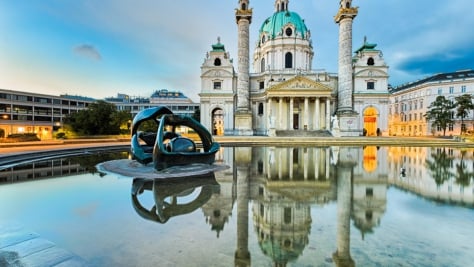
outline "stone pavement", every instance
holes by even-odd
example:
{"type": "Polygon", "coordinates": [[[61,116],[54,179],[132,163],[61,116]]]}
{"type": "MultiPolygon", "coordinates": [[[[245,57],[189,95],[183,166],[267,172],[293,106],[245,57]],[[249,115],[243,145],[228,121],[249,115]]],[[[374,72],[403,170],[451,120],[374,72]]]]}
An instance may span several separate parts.
{"type": "Polygon", "coordinates": [[[270,146],[371,146],[428,146],[435,147],[439,146],[454,147],[474,147],[474,142],[466,142],[448,138],[424,137],[281,137],[251,136],[216,136],[213,138],[224,146],[263,146],[261,145],[270,146]]]}
{"type": "MultiPolygon", "coordinates": [[[[450,138],[424,137],[296,137],[290,136],[284,137],[278,136],[274,137],[260,136],[214,136],[215,141],[219,142],[224,146],[247,146],[258,145],[283,146],[306,145],[312,146],[316,145],[321,146],[363,146],[367,145],[406,146],[437,146],[474,147],[474,142],[465,142],[450,138]]],[[[10,154],[20,154],[28,152],[62,150],[70,148],[79,148],[124,146],[128,146],[130,143],[129,139],[83,139],[55,140],[15,143],[0,143],[0,157],[10,154]]]]}

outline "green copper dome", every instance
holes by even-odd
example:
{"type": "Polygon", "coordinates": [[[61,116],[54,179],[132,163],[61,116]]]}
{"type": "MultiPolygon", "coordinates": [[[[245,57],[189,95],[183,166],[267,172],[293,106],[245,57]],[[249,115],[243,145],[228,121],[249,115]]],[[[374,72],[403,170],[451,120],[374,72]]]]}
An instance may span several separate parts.
{"type": "Polygon", "coordinates": [[[301,38],[305,38],[308,31],[306,26],[304,22],[298,14],[294,12],[288,11],[281,11],[275,13],[270,17],[265,20],[260,29],[260,35],[265,32],[268,38],[273,39],[279,35],[284,35],[286,27],[289,23],[293,25],[294,29],[301,38]]]}

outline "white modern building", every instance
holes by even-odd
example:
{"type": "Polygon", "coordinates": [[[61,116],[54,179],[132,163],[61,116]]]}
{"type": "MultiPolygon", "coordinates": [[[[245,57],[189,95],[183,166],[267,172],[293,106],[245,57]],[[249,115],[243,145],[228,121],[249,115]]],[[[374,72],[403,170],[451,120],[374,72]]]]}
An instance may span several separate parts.
{"type": "Polygon", "coordinates": [[[91,98],[68,95],[55,96],[35,93],[0,89],[0,137],[6,137],[13,134],[18,134],[35,133],[41,139],[52,139],[53,135],[53,131],[55,131],[62,127],[64,118],[68,115],[88,107],[88,105],[95,100],[91,98]]]}
{"type": "MultiPolygon", "coordinates": [[[[62,95],[58,96],[19,91],[0,89],[0,138],[4,138],[16,134],[35,134],[39,139],[44,140],[53,139],[54,133],[62,127],[64,122],[65,117],[73,113],[86,108],[92,103],[97,100],[89,97],[69,95],[62,95]]],[[[129,95],[119,94],[115,97],[106,98],[105,101],[112,103],[116,106],[118,110],[124,110],[129,111],[131,115],[131,119],[139,112],[144,109],[159,106],[166,106],[176,114],[192,116],[199,110],[199,103],[195,103],[181,92],[163,89],[155,91],[149,98],[141,97],[130,97],[129,95]]]]}
{"type": "Polygon", "coordinates": [[[116,106],[118,110],[130,112],[133,118],[137,113],[145,109],[158,106],[165,106],[172,110],[174,114],[178,114],[190,116],[193,116],[195,112],[199,110],[199,103],[195,103],[189,98],[179,91],[176,91],[164,89],[160,89],[152,93],[150,97],[135,97],[124,94],[119,94],[115,97],[111,97],[105,98],[105,101],[112,103],[116,106]]]}

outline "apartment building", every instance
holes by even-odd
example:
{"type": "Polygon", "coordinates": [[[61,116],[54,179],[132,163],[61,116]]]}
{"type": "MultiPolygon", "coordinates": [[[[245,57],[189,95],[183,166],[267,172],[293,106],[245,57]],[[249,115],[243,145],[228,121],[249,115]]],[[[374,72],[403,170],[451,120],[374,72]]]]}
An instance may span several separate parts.
{"type": "MultiPolygon", "coordinates": [[[[438,96],[444,96],[455,103],[455,97],[466,94],[474,94],[474,70],[463,70],[459,71],[436,74],[420,80],[389,89],[390,95],[389,120],[389,136],[439,136],[443,135],[443,129],[430,125],[433,123],[426,121],[424,116],[429,109],[430,104],[435,101],[438,96]]],[[[461,130],[461,118],[455,117],[455,111],[453,111],[453,116],[454,123],[449,125],[446,131],[446,136],[459,135],[461,130]]],[[[469,115],[463,119],[463,123],[468,131],[474,131],[474,113],[471,111],[469,115]]]]}

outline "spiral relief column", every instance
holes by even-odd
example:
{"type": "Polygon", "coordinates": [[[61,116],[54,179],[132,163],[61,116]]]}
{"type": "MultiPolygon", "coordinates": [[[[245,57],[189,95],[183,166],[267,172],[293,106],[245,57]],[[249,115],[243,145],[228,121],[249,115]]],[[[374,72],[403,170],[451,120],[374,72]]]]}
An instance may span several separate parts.
{"type": "Polygon", "coordinates": [[[238,26],[238,66],[237,89],[237,100],[235,118],[235,130],[237,135],[253,135],[252,115],[250,101],[250,95],[249,74],[250,70],[249,59],[249,29],[252,17],[252,9],[249,9],[249,0],[239,0],[239,6],[236,10],[236,22],[238,26]]]}
{"type": "Polygon", "coordinates": [[[354,111],[353,98],[353,86],[352,53],[352,29],[353,19],[358,15],[358,8],[351,6],[351,0],[340,0],[340,7],[336,16],[335,17],[335,21],[339,26],[339,46],[338,69],[338,87],[337,108],[336,113],[339,118],[340,125],[337,125],[342,136],[355,136],[359,135],[358,114],[354,111]]]}

